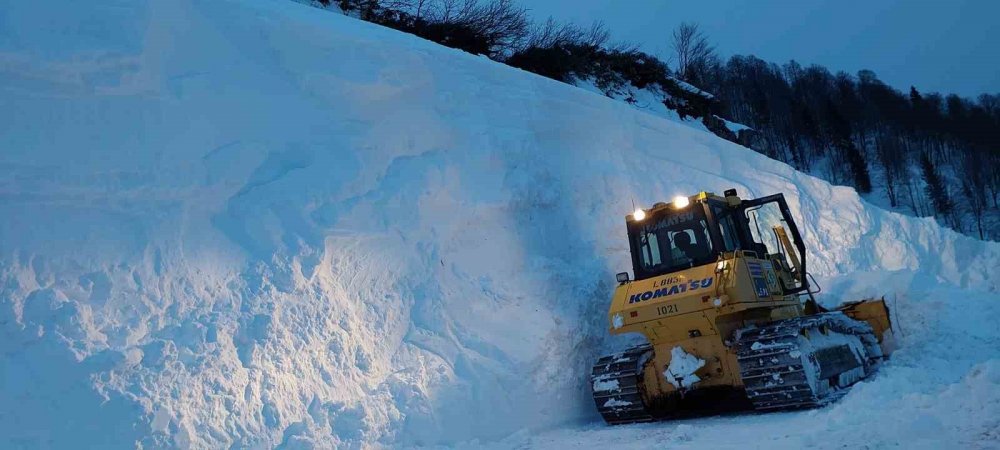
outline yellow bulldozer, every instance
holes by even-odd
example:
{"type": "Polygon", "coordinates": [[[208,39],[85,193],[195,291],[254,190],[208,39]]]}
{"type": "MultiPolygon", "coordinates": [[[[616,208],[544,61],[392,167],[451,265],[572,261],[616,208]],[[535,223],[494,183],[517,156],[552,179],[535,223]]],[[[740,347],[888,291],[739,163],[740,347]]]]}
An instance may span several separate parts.
{"type": "Polygon", "coordinates": [[[805,244],[782,193],[745,201],[732,188],[720,196],[705,192],[636,210],[626,218],[634,278],[620,272],[608,315],[611,334],[640,333],[647,342],[599,359],[591,372],[594,401],[601,416],[611,425],[742,409],[770,410],[815,407],[842,396],[848,386],[870,375],[880,360],[887,358],[892,346],[892,326],[884,299],[869,299],[845,304],[834,310],[825,309],[814,300],[818,289],[807,272],[805,244]]]}

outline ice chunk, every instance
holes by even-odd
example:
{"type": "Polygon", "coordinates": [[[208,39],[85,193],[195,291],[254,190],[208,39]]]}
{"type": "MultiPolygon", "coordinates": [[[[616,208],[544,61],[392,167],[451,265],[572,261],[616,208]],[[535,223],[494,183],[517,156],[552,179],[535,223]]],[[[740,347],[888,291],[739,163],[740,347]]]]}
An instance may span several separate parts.
{"type": "Polygon", "coordinates": [[[611,408],[629,406],[633,403],[626,401],[620,400],[612,398],[605,402],[606,403],[602,406],[611,408]]]}
{"type": "Polygon", "coordinates": [[[756,351],[770,349],[777,349],[788,348],[790,344],[783,342],[779,342],[775,343],[773,342],[769,344],[763,343],[759,341],[755,341],[751,346],[751,350],[756,351]]]}
{"type": "Polygon", "coordinates": [[[618,380],[596,379],[593,383],[593,391],[605,391],[618,390],[620,387],[618,380]]]}
{"type": "Polygon", "coordinates": [[[671,351],[671,360],[664,374],[665,378],[677,389],[686,389],[702,380],[694,373],[699,369],[705,365],[705,361],[697,357],[686,352],[683,348],[676,346],[671,351]]]}

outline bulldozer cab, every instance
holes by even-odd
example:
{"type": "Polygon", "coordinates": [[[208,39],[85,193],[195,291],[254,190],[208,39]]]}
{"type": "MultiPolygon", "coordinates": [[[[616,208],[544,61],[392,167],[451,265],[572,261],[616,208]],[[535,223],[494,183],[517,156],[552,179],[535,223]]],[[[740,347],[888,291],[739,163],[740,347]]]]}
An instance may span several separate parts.
{"type": "Polygon", "coordinates": [[[648,210],[640,210],[626,218],[635,279],[642,280],[716,262],[727,254],[739,252],[746,256],[773,261],[778,270],[783,270],[798,280],[795,287],[783,280],[783,290],[788,294],[808,290],[806,278],[795,274],[805,274],[805,246],[782,193],[751,200],[740,200],[732,189],[722,197],[705,192],[689,197],[679,197],[669,204],[658,203],[648,210]],[[787,248],[794,248],[798,254],[787,255],[787,248]]]}
{"type": "Polygon", "coordinates": [[[630,228],[630,240],[632,248],[634,271],[637,279],[643,279],[710,263],[716,261],[717,247],[713,244],[712,229],[704,210],[700,208],[687,208],[683,210],[663,210],[630,228]]]}

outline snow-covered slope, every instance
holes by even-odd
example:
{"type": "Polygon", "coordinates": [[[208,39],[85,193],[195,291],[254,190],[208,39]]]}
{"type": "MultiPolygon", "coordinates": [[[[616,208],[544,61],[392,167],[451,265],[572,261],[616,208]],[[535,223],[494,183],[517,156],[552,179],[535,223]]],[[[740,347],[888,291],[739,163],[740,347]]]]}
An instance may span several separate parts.
{"type": "MultiPolygon", "coordinates": [[[[996,410],[998,343],[996,328],[979,328],[942,353],[926,365],[917,352],[928,342],[961,334],[962,308],[972,309],[979,323],[997,323],[999,245],[972,240],[924,221],[885,212],[862,203],[852,190],[832,186],[721,139],[594,94],[386,29],[286,1],[166,0],[44,3],[3,0],[0,6],[0,333],[0,447],[234,447],[471,444],[595,420],[585,375],[595,355],[626,343],[606,338],[604,313],[615,273],[629,267],[622,220],[633,200],[644,205],[680,194],[734,187],[747,196],[785,192],[809,239],[813,270],[833,287],[828,303],[857,294],[896,293],[914,311],[899,362],[883,371],[890,381],[918,377],[912,386],[930,399],[949,387],[919,380],[985,379],[996,410]],[[950,299],[917,295],[930,285],[950,299]],[[883,277],[919,281],[883,285],[883,277]]],[[[856,395],[837,408],[880,408],[856,395]]]]}

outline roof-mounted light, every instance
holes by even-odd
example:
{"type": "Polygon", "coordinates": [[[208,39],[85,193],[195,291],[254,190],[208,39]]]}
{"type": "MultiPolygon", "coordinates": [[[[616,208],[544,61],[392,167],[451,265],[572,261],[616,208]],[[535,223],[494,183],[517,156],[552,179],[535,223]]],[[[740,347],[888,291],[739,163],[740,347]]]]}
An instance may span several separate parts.
{"type": "Polygon", "coordinates": [[[674,198],[672,203],[675,209],[679,209],[687,207],[690,203],[689,198],[685,196],[678,196],[674,198]]]}
{"type": "Polygon", "coordinates": [[[644,219],[646,215],[644,211],[640,208],[638,208],[633,212],[632,216],[635,221],[640,221],[644,219]]]}

